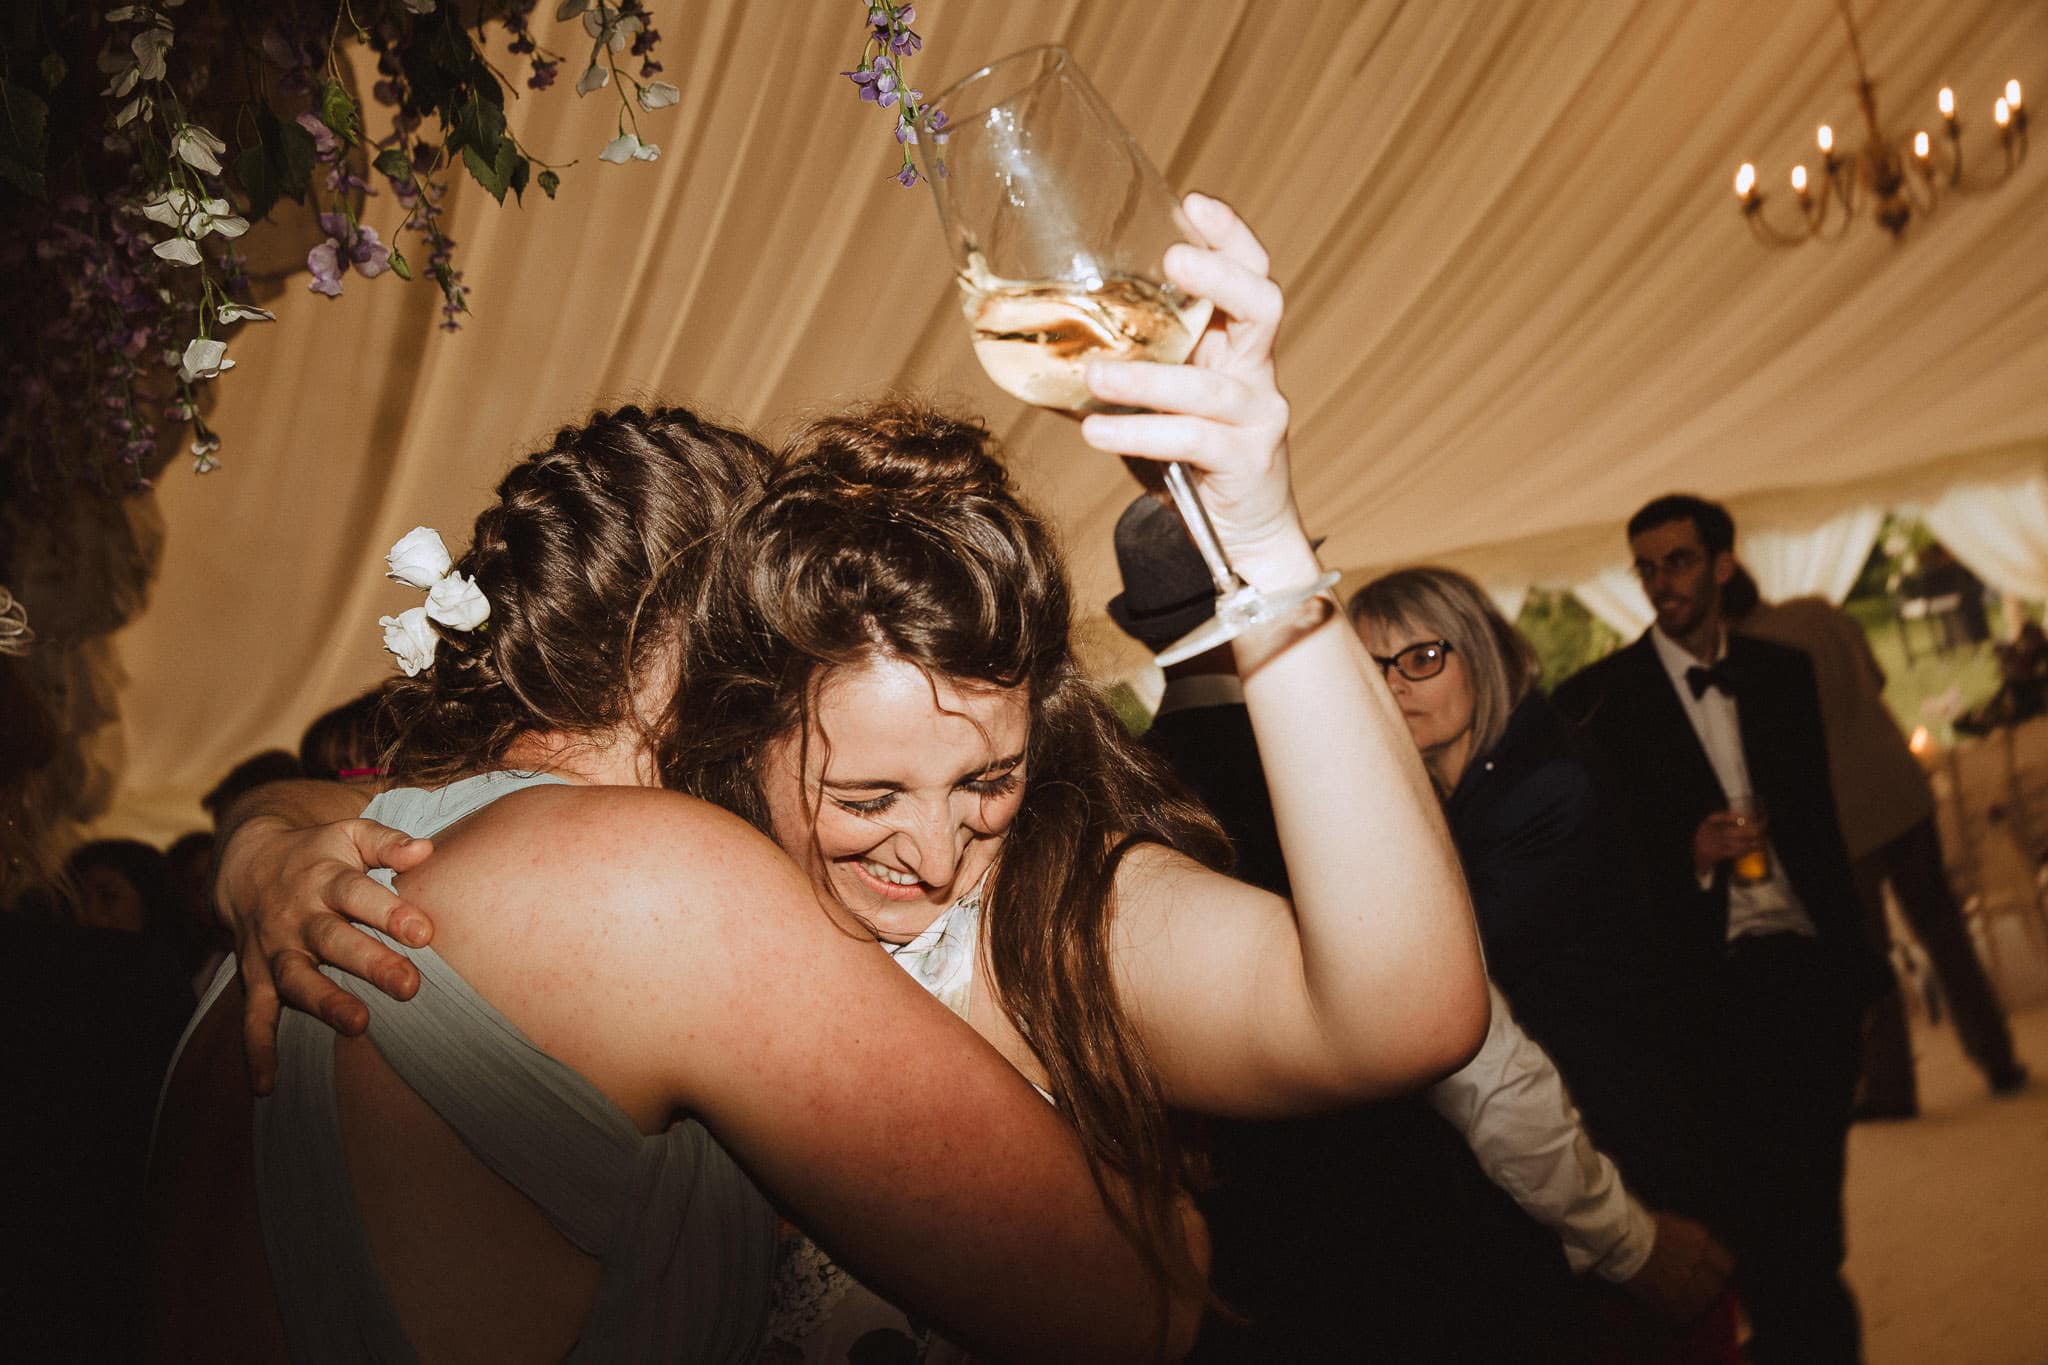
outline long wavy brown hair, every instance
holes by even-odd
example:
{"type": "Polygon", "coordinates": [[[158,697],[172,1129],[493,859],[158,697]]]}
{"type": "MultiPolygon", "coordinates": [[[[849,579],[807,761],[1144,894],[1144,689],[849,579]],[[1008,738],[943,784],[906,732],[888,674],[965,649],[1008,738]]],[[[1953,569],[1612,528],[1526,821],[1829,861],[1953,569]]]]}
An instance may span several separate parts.
{"type": "Polygon", "coordinates": [[[676,720],[672,712],[646,716],[634,702],[645,678],[672,676],[678,632],[690,595],[685,589],[716,530],[758,495],[773,456],[754,438],[679,407],[628,406],[595,413],[586,423],[561,428],[547,447],[527,456],[504,476],[453,571],[473,576],[491,608],[483,630],[442,634],[435,662],[413,678],[392,680],[383,699],[387,728],[394,738],[385,760],[394,777],[427,785],[498,764],[513,741],[528,731],[592,736],[637,721],[654,747],[676,720]]]}
{"type": "Polygon", "coordinates": [[[1110,961],[1114,877],[1124,854],[1141,841],[1171,846],[1217,868],[1228,864],[1229,846],[1211,817],[1119,723],[1101,691],[1082,676],[1071,648],[1069,581],[1050,526],[1019,501],[982,425],[898,401],[815,422],[791,442],[759,503],[739,517],[701,584],[686,628],[678,726],[662,752],[663,781],[771,828],[758,765],[778,738],[808,734],[809,709],[828,670],[880,655],[909,660],[932,676],[1028,690],[1031,718],[1025,791],[986,890],[985,946],[995,998],[1044,1064],[1055,1099],[1082,1139],[1095,1177],[1134,1244],[1162,1280],[1201,1293],[1176,1206],[1187,1162],[1168,1117],[1158,1073],[1119,998],[1110,961]],[[1130,1194],[1110,1196],[1106,1168],[1122,1174],[1130,1194]]]}

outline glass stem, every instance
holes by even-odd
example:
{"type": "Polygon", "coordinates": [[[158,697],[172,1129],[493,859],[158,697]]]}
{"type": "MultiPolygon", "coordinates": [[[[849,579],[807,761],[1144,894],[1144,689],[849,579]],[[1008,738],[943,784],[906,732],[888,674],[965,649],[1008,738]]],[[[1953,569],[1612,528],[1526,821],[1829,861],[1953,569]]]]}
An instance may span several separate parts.
{"type": "Polygon", "coordinates": [[[1219,596],[1225,596],[1245,586],[1234,571],[1184,465],[1176,461],[1164,465],[1164,480],[1179,513],[1214,582],[1219,596]]]}

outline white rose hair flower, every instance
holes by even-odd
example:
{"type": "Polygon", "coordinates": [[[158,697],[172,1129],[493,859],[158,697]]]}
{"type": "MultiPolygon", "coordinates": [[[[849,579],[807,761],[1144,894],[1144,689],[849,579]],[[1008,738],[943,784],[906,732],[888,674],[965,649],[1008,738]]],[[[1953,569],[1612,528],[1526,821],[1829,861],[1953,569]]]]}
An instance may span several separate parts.
{"type": "Polygon", "coordinates": [[[430,623],[425,607],[414,607],[395,616],[380,617],[379,624],[383,629],[383,646],[396,657],[398,665],[407,677],[413,677],[434,662],[439,637],[430,623]]]}
{"type": "Polygon", "coordinates": [[[387,554],[388,578],[427,593],[427,602],[393,617],[380,617],[384,647],[393,654],[406,676],[412,677],[433,663],[439,638],[436,628],[467,632],[483,627],[490,616],[490,604],[473,577],[452,572],[452,558],[437,531],[420,525],[401,538],[387,554]]]}
{"type": "Polygon", "coordinates": [[[432,528],[418,526],[396,542],[387,556],[387,577],[411,587],[425,591],[430,590],[452,567],[452,559],[441,538],[432,528]]]}
{"type": "Polygon", "coordinates": [[[472,631],[489,619],[489,604],[474,579],[458,574],[450,574],[433,585],[429,592],[425,610],[428,617],[439,624],[455,630],[472,631]]]}

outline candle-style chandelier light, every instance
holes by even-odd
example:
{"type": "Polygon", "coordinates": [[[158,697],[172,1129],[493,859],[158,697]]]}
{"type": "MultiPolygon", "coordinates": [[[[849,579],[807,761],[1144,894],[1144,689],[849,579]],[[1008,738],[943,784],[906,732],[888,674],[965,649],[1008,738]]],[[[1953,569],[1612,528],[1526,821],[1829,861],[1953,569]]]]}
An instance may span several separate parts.
{"type": "Polygon", "coordinates": [[[1945,136],[1940,144],[1923,128],[1908,138],[1889,138],[1879,121],[1873,84],[1866,69],[1848,0],[1835,0],[1849,36],[1866,136],[1861,147],[1839,147],[1832,127],[1821,123],[1816,134],[1821,173],[1812,178],[1805,164],[1794,165],[1789,177],[1798,217],[1783,227],[1768,215],[1754,164],[1744,162],[1735,174],[1734,189],[1752,234],[1767,245],[1788,246],[1841,234],[1866,202],[1877,223],[1899,239],[1915,215],[1931,215],[1944,191],[1970,193],[1995,188],[2011,175],[2025,158],[2027,118],[2018,79],[2008,79],[1992,111],[2003,162],[1996,171],[1965,170],[1962,127],[1952,89],[1943,86],[1936,98],[1945,136]]]}

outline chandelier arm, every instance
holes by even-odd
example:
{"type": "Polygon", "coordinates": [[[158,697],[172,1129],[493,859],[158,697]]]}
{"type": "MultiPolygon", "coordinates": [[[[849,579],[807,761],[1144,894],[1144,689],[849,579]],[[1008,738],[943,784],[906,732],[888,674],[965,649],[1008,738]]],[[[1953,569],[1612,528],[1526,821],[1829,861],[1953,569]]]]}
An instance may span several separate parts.
{"type": "Polygon", "coordinates": [[[1939,204],[1939,185],[1930,168],[1915,157],[1909,158],[1901,153],[1901,191],[1915,212],[1923,216],[1931,216],[1939,204]]]}
{"type": "Polygon", "coordinates": [[[1836,0],[1837,7],[1848,33],[1853,63],[1857,71],[1859,87],[1867,89],[1870,84],[1860,45],[1860,39],[1853,21],[1849,0],[1836,0]]]}
{"type": "Polygon", "coordinates": [[[1808,219],[1803,223],[1804,231],[1795,234],[1785,232],[1769,220],[1763,210],[1764,196],[1758,193],[1743,205],[1744,215],[1752,234],[1762,244],[1773,247],[1790,247],[1799,245],[1815,235],[1817,220],[1808,219]]]}

